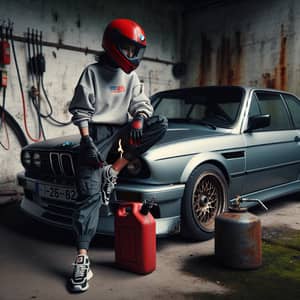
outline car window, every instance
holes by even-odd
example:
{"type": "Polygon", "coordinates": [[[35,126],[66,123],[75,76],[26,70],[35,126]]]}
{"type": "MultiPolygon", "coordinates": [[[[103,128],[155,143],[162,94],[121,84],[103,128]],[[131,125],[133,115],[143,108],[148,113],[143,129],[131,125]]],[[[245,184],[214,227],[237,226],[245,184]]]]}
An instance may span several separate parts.
{"type": "Polygon", "coordinates": [[[285,94],[283,95],[287,103],[287,105],[291,114],[294,124],[296,128],[300,128],[300,100],[292,95],[285,94]]]}
{"type": "Polygon", "coordinates": [[[271,121],[270,126],[263,129],[264,131],[269,130],[284,130],[291,129],[291,125],[286,107],[279,93],[260,92],[256,92],[256,97],[257,95],[259,109],[261,114],[269,114],[271,117],[271,121]]]}
{"type": "Polygon", "coordinates": [[[197,118],[201,119],[204,118],[206,112],[206,108],[205,105],[199,104],[195,105],[194,104],[192,108],[191,106],[190,112],[188,117],[192,119],[197,119],[197,118]]]}
{"type": "Polygon", "coordinates": [[[221,108],[231,119],[235,120],[238,114],[239,109],[240,107],[240,103],[238,102],[229,102],[227,103],[221,103],[219,104],[221,108]]]}
{"type": "Polygon", "coordinates": [[[253,116],[262,114],[259,107],[258,102],[258,100],[256,94],[254,93],[252,97],[251,104],[249,112],[249,117],[252,117],[253,116]]]}
{"type": "Polygon", "coordinates": [[[172,98],[161,98],[157,106],[156,113],[159,114],[167,116],[172,119],[180,119],[185,118],[189,111],[192,105],[193,104],[186,104],[185,99],[177,98],[176,99],[172,98]]]}
{"type": "Polygon", "coordinates": [[[152,101],[155,110],[155,114],[160,114],[165,115],[170,121],[191,123],[224,128],[232,128],[239,115],[244,94],[244,90],[236,87],[204,87],[206,88],[192,89],[184,89],[176,91],[170,91],[170,93],[165,93],[158,98],[152,97],[152,101]]]}

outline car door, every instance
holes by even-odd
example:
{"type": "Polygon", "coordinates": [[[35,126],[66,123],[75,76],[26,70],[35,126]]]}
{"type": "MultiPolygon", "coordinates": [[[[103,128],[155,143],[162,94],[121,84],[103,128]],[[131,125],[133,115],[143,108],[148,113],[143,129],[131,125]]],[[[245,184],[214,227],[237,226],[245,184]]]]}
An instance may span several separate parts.
{"type": "Polygon", "coordinates": [[[246,146],[246,182],[243,189],[243,193],[248,193],[287,183],[296,180],[298,175],[300,147],[296,137],[300,136],[294,128],[287,106],[280,92],[255,91],[252,96],[249,113],[249,117],[260,114],[269,114],[272,118],[269,126],[265,128],[255,130],[244,134],[246,146]]]}

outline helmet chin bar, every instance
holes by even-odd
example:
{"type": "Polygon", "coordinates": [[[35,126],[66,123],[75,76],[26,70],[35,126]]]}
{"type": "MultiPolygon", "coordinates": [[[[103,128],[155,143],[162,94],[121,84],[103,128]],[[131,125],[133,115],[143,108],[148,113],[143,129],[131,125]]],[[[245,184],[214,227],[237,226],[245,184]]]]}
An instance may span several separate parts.
{"type": "Polygon", "coordinates": [[[126,73],[128,74],[135,70],[139,65],[144,55],[145,49],[147,48],[143,47],[139,47],[137,53],[137,55],[133,57],[129,57],[122,51],[120,47],[116,47],[116,51],[117,50],[114,54],[115,55],[109,55],[112,53],[108,52],[107,53],[107,54],[114,63],[126,73]]]}

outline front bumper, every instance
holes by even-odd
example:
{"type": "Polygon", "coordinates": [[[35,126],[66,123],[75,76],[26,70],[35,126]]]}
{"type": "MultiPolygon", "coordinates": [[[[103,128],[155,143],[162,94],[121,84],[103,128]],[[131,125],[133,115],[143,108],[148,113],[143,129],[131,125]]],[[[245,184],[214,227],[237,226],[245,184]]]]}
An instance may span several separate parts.
{"type": "MultiPolygon", "coordinates": [[[[158,204],[157,214],[154,215],[156,222],[156,233],[158,236],[171,234],[179,231],[181,199],[183,195],[185,184],[159,185],[123,184],[121,183],[116,186],[117,197],[119,201],[138,201],[153,200],[158,204]]],[[[18,184],[24,188],[24,196],[21,202],[21,207],[25,212],[33,217],[49,224],[69,229],[72,229],[72,215],[76,205],[75,201],[59,199],[47,198],[40,195],[38,191],[38,186],[44,184],[51,185],[51,183],[35,179],[25,177],[24,172],[17,174],[18,184]]],[[[114,235],[114,216],[100,216],[97,230],[98,234],[114,235]]],[[[76,188],[73,186],[58,185],[62,188],[76,188]]]]}

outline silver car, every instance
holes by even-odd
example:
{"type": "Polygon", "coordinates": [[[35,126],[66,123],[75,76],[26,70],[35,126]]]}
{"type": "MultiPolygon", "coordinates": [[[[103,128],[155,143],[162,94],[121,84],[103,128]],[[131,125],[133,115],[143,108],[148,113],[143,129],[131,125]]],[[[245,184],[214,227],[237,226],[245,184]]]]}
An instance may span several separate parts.
{"type": "MultiPolygon", "coordinates": [[[[118,201],[154,201],[157,205],[153,206],[151,211],[156,220],[157,235],[164,235],[179,232],[186,238],[194,240],[205,240],[213,237],[215,218],[227,208],[229,201],[238,195],[258,199],[264,201],[288,194],[300,191],[300,101],[295,95],[282,91],[235,86],[210,86],[164,91],[156,94],[151,98],[156,114],[165,115],[169,121],[169,128],[163,139],[130,164],[122,172],[116,188],[116,197],[118,201]]],[[[77,195],[74,183],[78,150],[79,136],[68,136],[29,145],[23,148],[21,157],[25,172],[18,175],[18,182],[24,189],[24,198],[21,203],[22,209],[32,216],[49,223],[71,228],[71,217],[77,195]]],[[[114,216],[101,216],[98,227],[98,233],[114,234],[114,216]]]]}

